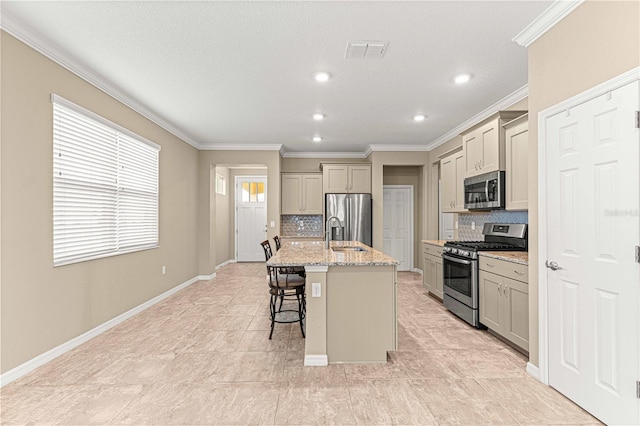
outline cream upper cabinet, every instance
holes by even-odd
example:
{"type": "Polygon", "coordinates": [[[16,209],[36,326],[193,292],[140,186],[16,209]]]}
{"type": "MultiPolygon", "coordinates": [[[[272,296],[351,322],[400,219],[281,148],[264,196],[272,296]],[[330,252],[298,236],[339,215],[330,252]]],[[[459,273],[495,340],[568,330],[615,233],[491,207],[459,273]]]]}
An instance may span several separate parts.
{"type": "Polygon", "coordinates": [[[493,258],[486,257],[481,255],[479,259],[479,298],[480,304],[479,308],[480,322],[489,328],[523,349],[528,351],[529,342],[528,319],[528,266],[493,258]]]}
{"type": "Polygon", "coordinates": [[[506,210],[528,210],[528,115],[525,115],[505,124],[506,166],[506,210]]]}
{"type": "Polygon", "coordinates": [[[449,213],[462,212],[466,211],[464,208],[464,171],[465,163],[464,154],[461,150],[442,159],[440,163],[441,167],[441,208],[442,212],[449,213]]]}
{"type": "Polygon", "coordinates": [[[524,111],[501,111],[468,130],[462,134],[463,144],[463,152],[465,157],[464,168],[464,177],[470,177],[498,170],[505,170],[505,131],[502,126],[507,121],[522,115],[526,112],[524,111]]]}
{"type": "Polygon", "coordinates": [[[371,164],[327,164],[323,166],[323,189],[324,193],[371,193],[371,164]]]}
{"type": "Polygon", "coordinates": [[[281,175],[281,214],[290,215],[304,214],[308,215],[315,214],[322,214],[322,174],[292,174],[286,173],[281,175]]]}
{"type": "Polygon", "coordinates": [[[303,212],[305,214],[316,214],[320,215],[324,212],[322,210],[323,202],[323,191],[322,187],[323,183],[322,175],[318,173],[319,174],[307,174],[303,175],[303,184],[302,188],[303,212]]]}

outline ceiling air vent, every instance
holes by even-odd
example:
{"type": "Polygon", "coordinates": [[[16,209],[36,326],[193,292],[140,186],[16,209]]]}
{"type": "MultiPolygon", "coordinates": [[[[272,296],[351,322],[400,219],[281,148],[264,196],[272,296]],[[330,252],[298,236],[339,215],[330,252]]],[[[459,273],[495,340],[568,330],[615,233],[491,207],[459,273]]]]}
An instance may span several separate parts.
{"type": "Polygon", "coordinates": [[[345,54],[345,58],[350,59],[381,59],[387,50],[388,42],[378,41],[359,41],[357,42],[348,42],[345,54]]]}

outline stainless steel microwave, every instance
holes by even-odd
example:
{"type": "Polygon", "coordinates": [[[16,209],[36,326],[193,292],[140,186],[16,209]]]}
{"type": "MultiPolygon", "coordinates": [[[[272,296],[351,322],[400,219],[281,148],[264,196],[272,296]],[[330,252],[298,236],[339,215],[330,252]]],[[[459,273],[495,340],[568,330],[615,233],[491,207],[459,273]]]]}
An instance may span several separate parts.
{"type": "Polygon", "coordinates": [[[505,208],[505,171],[496,171],[464,179],[464,208],[471,210],[492,210],[505,208]]]}

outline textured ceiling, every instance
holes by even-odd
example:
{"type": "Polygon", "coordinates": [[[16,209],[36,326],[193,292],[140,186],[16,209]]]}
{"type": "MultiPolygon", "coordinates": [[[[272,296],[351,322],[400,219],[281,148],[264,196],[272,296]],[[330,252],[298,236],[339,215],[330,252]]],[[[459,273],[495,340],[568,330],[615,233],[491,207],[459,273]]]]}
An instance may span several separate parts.
{"type": "Polygon", "coordinates": [[[551,1],[523,1],[333,2],[152,2],[22,2],[2,1],[2,11],[48,40],[51,45],[161,118],[200,147],[245,144],[282,144],[285,152],[364,152],[370,144],[426,146],[484,109],[527,84],[527,51],[511,40],[550,5],[551,1]],[[344,59],[347,42],[362,40],[389,41],[384,59],[344,59]],[[465,86],[455,86],[451,77],[460,72],[470,72],[474,78],[465,86]],[[328,70],[334,77],[322,86],[311,78],[317,70],[328,70]],[[327,115],[323,122],[314,122],[310,116],[318,110],[327,115]],[[418,112],[429,116],[424,122],[416,123],[411,118],[418,112]],[[316,133],[325,139],[319,144],[310,140],[316,133]]]}

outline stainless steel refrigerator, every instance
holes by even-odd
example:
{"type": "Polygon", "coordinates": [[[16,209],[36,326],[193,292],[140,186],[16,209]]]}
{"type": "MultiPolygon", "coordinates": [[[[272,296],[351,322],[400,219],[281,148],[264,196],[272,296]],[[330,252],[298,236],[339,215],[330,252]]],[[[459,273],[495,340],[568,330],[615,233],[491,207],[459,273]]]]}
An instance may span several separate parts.
{"type": "Polygon", "coordinates": [[[325,194],[325,221],[334,216],[338,218],[340,225],[338,225],[338,221],[334,219],[329,224],[331,239],[340,241],[343,240],[349,241],[356,240],[370,246],[372,245],[372,205],[371,194],[325,194]]]}

